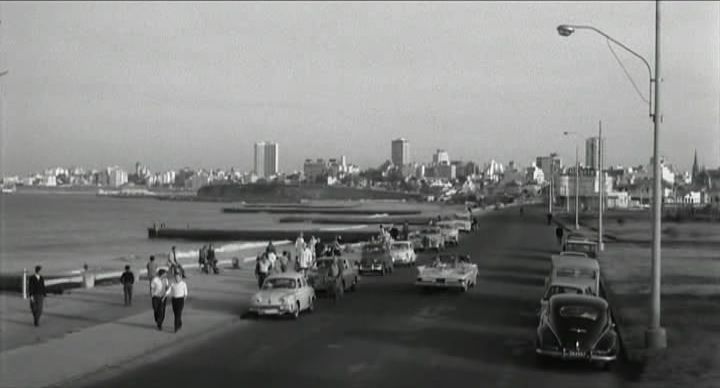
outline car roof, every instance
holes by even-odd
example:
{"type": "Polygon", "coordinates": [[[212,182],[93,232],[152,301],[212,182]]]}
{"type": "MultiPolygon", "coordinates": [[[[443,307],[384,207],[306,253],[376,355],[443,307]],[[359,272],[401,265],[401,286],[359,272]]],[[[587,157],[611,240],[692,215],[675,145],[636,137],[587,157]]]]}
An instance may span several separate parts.
{"type": "Polygon", "coordinates": [[[548,302],[554,306],[561,305],[568,305],[572,304],[577,305],[586,305],[595,307],[604,310],[608,308],[608,304],[603,298],[591,295],[581,294],[558,294],[551,296],[548,302]]]}
{"type": "Polygon", "coordinates": [[[551,256],[552,264],[553,268],[566,267],[570,267],[590,269],[597,271],[599,271],[599,265],[597,261],[593,259],[584,257],[570,256],[553,255],[551,256]]]}

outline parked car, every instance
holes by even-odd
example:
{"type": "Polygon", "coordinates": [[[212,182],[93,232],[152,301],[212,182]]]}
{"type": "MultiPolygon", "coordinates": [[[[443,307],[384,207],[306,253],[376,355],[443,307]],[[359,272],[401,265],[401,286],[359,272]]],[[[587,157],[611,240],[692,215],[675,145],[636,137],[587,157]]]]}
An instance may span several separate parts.
{"type": "Polygon", "coordinates": [[[413,265],[416,261],[416,254],[414,250],[413,243],[410,241],[396,241],[391,243],[390,248],[390,254],[394,265],[413,265]]]}
{"type": "Polygon", "coordinates": [[[584,238],[580,239],[576,238],[572,238],[566,240],[562,247],[564,252],[577,252],[584,253],[588,255],[588,257],[595,258],[597,257],[597,242],[584,238]]]}
{"type": "Polygon", "coordinates": [[[426,227],[419,232],[423,239],[423,250],[432,249],[441,250],[445,248],[445,240],[442,231],[441,227],[432,226],[434,227],[426,227]]]}
{"type": "Polygon", "coordinates": [[[453,245],[455,246],[459,245],[459,230],[455,226],[453,221],[439,221],[438,224],[444,239],[446,245],[453,245]]]}
{"type": "Polygon", "coordinates": [[[540,301],[540,308],[538,311],[538,316],[541,316],[547,308],[550,298],[555,295],[562,294],[567,294],[588,295],[597,296],[594,291],[594,280],[586,278],[573,278],[561,277],[554,280],[546,286],[545,291],[540,301]]]}
{"type": "Polygon", "coordinates": [[[604,367],[608,367],[617,357],[619,347],[617,335],[607,302],[601,298],[589,295],[565,294],[553,295],[549,300],[548,307],[541,316],[536,335],[536,354],[542,359],[546,357],[558,358],[565,360],[584,360],[601,363],[604,367]]]}
{"type": "Polygon", "coordinates": [[[309,271],[307,276],[308,282],[316,292],[324,292],[336,287],[343,291],[354,291],[357,287],[359,276],[357,268],[349,263],[346,258],[334,257],[320,257],[316,262],[315,266],[309,271]],[[329,277],[329,271],[333,262],[336,260],[341,276],[336,278],[329,277]]]}
{"type": "Polygon", "coordinates": [[[476,264],[469,262],[469,259],[464,259],[456,255],[447,254],[437,255],[432,264],[417,267],[418,273],[415,285],[424,288],[454,288],[466,292],[468,288],[473,287],[477,284],[478,268],[476,264]]]}
{"type": "Polygon", "coordinates": [[[359,274],[378,273],[383,276],[386,274],[392,273],[394,269],[393,261],[389,252],[383,243],[370,243],[363,246],[359,267],[359,274]]]}
{"type": "Polygon", "coordinates": [[[263,283],[261,290],[252,297],[249,310],[259,316],[272,315],[289,315],[296,320],[302,311],[308,310],[312,312],[314,310],[315,292],[313,288],[307,283],[305,278],[302,274],[293,272],[279,273],[268,276],[263,283]]]}

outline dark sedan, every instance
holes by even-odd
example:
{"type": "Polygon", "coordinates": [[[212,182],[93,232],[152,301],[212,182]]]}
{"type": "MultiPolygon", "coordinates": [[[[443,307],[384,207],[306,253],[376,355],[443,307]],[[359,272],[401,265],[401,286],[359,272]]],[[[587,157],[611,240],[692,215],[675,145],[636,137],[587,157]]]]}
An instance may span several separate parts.
{"type": "Polygon", "coordinates": [[[393,261],[389,252],[383,244],[377,243],[369,244],[364,246],[362,251],[358,269],[360,274],[377,273],[384,276],[385,274],[392,273],[394,269],[393,261]]]}
{"type": "Polygon", "coordinates": [[[617,334],[609,310],[608,303],[604,299],[591,295],[560,294],[552,296],[549,300],[548,308],[543,311],[537,331],[536,344],[536,352],[540,358],[549,357],[570,360],[584,360],[597,362],[607,368],[617,357],[619,349],[617,334]]]}

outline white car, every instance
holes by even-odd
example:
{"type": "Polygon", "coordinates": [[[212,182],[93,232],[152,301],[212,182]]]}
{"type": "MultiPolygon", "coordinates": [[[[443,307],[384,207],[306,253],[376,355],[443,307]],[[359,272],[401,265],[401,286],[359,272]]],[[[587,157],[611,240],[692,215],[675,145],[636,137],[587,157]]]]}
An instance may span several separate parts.
{"type": "Polygon", "coordinates": [[[478,276],[478,269],[477,265],[465,260],[461,260],[458,256],[446,254],[437,256],[431,265],[418,267],[418,274],[414,285],[424,288],[454,288],[463,291],[467,291],[467,289],[476,285],[478,276]]]}
{"type": "Polygon", "coordinates": [[[311,312],[314,310],[315,292],[313,288],[309,286],[304,276],[299,273],[292,272],[288,273],[271,274],[264,281],[261,290],[252,297],[249,310],[259,316],[272,315],[278,316],[283,315],[289,315],[296,320],[302,311],[307,310],[311,312]]]}
{"type": "Polygon", "coordinates": [[[458,228],[454,225],[454,221],[440,221],[437,225],[439,226],[442,233],[444,237],[445,243],[457,246],[459,243],[459,232],[458,228]]]}
{"type": "Polygon", "coordinates": [[[416,254],[414,250],[413,243],[410,241],[395,241],[390,244],[390,254],[394,265],[411,265],[415,263],[416,259],[416,254]]]}

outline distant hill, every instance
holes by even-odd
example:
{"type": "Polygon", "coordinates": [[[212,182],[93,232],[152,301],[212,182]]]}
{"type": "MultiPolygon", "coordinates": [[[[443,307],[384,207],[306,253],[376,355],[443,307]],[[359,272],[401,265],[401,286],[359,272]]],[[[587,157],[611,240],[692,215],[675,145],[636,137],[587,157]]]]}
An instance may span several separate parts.
{"type": "Polygon", "coordinates": [[[363,199],[372,200],[421,200],[421,195],[370,189],[353,188],[342,186],[332,186],[316,184],[289,185],[273,183],[258,183],[256,184],[213,184],[201,187],[197,194],[198,199],[216,200],[220,199],[233,201],[258,202],[295,203],[304,200],[359,200],[363,199]]]}

